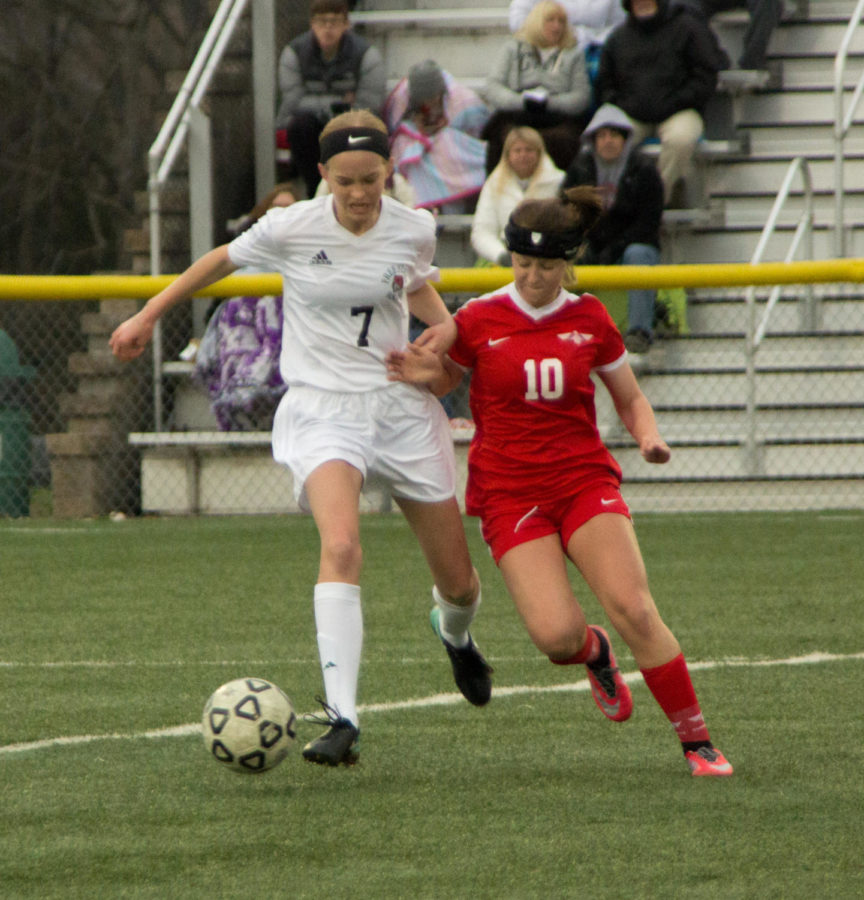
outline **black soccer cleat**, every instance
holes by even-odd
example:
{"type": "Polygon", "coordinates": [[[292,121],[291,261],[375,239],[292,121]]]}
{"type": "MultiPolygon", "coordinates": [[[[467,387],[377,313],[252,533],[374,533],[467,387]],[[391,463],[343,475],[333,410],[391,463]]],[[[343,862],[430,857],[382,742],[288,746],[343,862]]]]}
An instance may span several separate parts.
{"type": "Polygon", "coordinates": [[[466,699],[475,706],[484,706],[490,701],[492,688],[491,675],[494,670],[485,660],[470,635],[468,645],[463,648],[455,648],[444,639],[440,630],[440,609],[436,606],[430,611],[430,623],[433,630],[443,643],[451,662],[455,682],[466,699]]]}
{"type": "Polygon", "coordinates": [[[304,759],[317,764],[333,766],[343,765],[352,766],[359,761],[359,728],[346,718],[338,716],[337,712],[318,696],[317,701],[323,706],[326,718],[317,716],[306,716],[307,720],[329,725],[328,729],[320,736],[306,744],[302,752],[304,759]]]}

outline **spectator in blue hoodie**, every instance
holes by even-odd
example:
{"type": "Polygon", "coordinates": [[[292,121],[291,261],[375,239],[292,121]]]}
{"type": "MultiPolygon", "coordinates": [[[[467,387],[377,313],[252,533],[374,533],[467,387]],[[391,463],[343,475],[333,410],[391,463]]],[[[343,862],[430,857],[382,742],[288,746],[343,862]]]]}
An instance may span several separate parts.
{"type": "MultiPolygon", "coordinates": [[[[663,185],[655,165],[634,146],[633,125],[626,113],[611,104],[604,104],[595,114],[582,135],[582,149],[568,169],[561,189],[582,185],[596,186],[602,193],[603,212],[587,237],[587,249],[580,258],[579,263],[589,265],[657,265],[660,260],[660,227],[663,210],[663,185]]],[[[623,340],[629,352],[639,354],[647,352],[652,342],[656,294],[654,289],[631,289],[628,293],[628,327],[623,340]]]]}
{"type": "Polygon", "coordinates": [[[599,102],[616,104],[633,120],[635,144],[654,134],[659,137],[661,148],[658,166],[663,183],[666,204],[679,195],[691,168],[694,150],[704,130],[702,110],[716,90],[718,72],[723,64],[715,37],[706,24],[679,6],[672,6],[669,0],[621,0],[629,15],[608,37],[603,47],[596,86],[599,102]]]}

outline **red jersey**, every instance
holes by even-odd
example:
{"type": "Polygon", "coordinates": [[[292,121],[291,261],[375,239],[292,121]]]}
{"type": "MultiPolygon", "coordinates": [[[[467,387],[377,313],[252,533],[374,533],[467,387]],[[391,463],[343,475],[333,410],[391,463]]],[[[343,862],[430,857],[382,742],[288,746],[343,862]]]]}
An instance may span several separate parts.
{"type": "Polygon", "coordinates": [[[455,315],[459,336],[448,354],[462,367],[471,369],[470,404],[476,430],[468,455],[469,475],[465,506],[470,515],[482,515],[486,499],[494,499],[496,507],[525,505],[562,498],[586,481],[605,477],[620,483],[621,469],[601,440],[596,422],[592,370],[613,369],[622,364],[626,355],[621,335],[602,303],[590,293],[578,296],[562,290],[554,302],[538,310],[523,301],[512,283],[497,292],[467,302],[455,315]]]}

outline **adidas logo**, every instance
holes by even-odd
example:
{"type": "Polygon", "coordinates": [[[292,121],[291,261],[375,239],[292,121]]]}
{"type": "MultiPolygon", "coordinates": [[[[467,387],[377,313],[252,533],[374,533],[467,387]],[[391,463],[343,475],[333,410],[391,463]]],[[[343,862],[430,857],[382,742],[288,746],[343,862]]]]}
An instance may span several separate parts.
{"type": "Polygon", "coordinates": [[[327,265],[329,266],[333,264],[331,260],[328,257],[325,251],[322,249],[311,259],[310,264],[313,265],[327,265]]]}

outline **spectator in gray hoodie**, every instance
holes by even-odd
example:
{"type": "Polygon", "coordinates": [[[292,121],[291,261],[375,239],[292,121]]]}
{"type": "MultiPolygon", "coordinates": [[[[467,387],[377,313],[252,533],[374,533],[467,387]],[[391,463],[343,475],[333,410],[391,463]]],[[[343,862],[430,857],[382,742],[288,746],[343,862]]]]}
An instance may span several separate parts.
{"type": "MultiPolygon", "coordinates": [[[[579,263],[589,265],[657,265],[660,260],[660,227],[663,211],[663,185],[655,165],[634,146],[633,124],[625,112],[611,104],[605,104],[595,114],[582,136],[582,149],[568,170],[562,184],[562,189],[583,185],[597,186],[602,194],[603,212],[587,236],[587,249],[580,258],[579,263]]],[[[647,351],[652,341],[656,296],[656,290],[642,288],[628,291],[628,328],[624,336],[624,344],[630,352],[640,354],[647,351]]]]}

